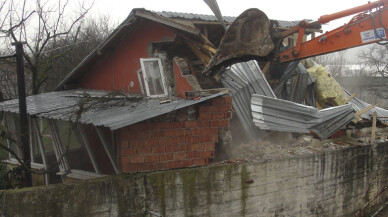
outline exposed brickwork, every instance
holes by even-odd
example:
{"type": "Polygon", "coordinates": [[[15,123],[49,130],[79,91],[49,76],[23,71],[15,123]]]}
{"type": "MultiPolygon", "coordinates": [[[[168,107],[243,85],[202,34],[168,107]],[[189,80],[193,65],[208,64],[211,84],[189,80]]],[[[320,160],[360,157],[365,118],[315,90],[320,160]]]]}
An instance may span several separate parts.
{"type": "Polygon", "coordinates": [[[188,115],[188,109],[182,109],[176,112],[172,115],[164,115],[148,121],[135,124],[121,129],[120,136],[119,161],[121,165],[121,170],[126,173],[177,168],[206,165],[210,163],[215,156],[215,145],[218,141],[218,129],[224,127],[229,127],[229,118],[231,117],[232,101],[230,96],[212,99],[199,105],[194,106],[196,113],[188,115]]]}

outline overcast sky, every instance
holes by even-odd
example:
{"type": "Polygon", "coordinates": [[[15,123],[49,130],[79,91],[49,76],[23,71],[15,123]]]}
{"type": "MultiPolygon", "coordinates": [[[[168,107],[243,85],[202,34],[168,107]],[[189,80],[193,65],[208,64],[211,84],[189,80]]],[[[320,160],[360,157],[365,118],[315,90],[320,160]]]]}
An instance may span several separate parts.
{"type": "MultiPolygon", "coordinates": [[[[270,19],[283,20],[295,20],[308,19],[317,20],[321,15],[330,14],[353,7],[368,3],[367,0],[287,0],[217,0],[218,4],[223,15],[226,16],[237,16],[245,10],[249,8],[257,8],[265,12],[270,19]]],[[[95,2],[92,11],[91,11],[93,15],[102,14],[109,15],[118,23],[124,20],[129,14],[133,8],[143,8],[156,11],[168,11],[205,14],[213,14],[206,4],[203,0],[94,0],[95,2]]],[[[349,21],[350,17],[331,23],[323,27],[325,31],[330,30],[343,24],[349,21]]]]}

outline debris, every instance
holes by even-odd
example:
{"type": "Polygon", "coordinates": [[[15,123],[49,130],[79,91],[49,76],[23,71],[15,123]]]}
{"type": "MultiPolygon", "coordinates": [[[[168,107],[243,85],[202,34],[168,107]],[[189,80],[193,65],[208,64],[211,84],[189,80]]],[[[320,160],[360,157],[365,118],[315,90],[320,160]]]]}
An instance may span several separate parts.
{"type": "Polygon", "coordinates": [[[349,123],[354,117],[354,112],[352,106],[349,104],[329,108],[321,110],[319,110],[314,107],[304,105],[288,101],[254,94],[252,100],[251,104],[253,120],[254,124],[261,129],[300,133],[306,133],[310,132],[322,139],[328,138],[332,134],[342,127],[349,123]]]}

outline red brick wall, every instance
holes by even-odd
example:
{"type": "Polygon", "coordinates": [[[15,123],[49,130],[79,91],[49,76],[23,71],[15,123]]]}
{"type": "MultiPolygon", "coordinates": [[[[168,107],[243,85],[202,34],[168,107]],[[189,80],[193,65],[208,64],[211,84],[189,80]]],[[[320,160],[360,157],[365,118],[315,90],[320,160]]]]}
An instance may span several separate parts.
{"type": "Polygon", "coordinates": [[[185,167],[208,165],[215,156],[215,145],[218,141],[218,129],[224,127],[229,127],[230,112],[232,108],[232,98],[228,96],[226,97],[219,97],[192,107],[196,111],[194,115],[188,115],[188,109],[181,109],[172,114],[165,115],[146,122],[142,122],[120,129],[119,134],[120,139],[118,151],[118,159],[121,166],[121,171],[125,173],[155,170],[160,170],[185,167]]]}

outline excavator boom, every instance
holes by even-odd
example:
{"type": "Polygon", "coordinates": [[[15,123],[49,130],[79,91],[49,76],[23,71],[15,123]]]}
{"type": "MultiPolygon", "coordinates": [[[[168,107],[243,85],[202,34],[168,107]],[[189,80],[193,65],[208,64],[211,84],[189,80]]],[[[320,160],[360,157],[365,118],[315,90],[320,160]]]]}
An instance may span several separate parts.
{"type": "MultiPolygon", "coordinates": [[[[280,53],[278,62],[288,62],[338,51],[350,48],[387,40],[388,24],[388,0],[384,0],[371,3],[333,14],[321,16],[318,21],[321,24],[356,13],[360,13],[354,17],[345,25],[305,42],[302,41],[303,38],[299,37],[296,43],[296,46],[280,53]],[[373,9],[377,10],[373,12],[369,11],[373,9]]],[[[304,30],[311,24],[307,24],[304,20],[299,25],[283,33],[283,38],[294,32],[298,32],[300,37],[304,35],[304,30]]]]}

